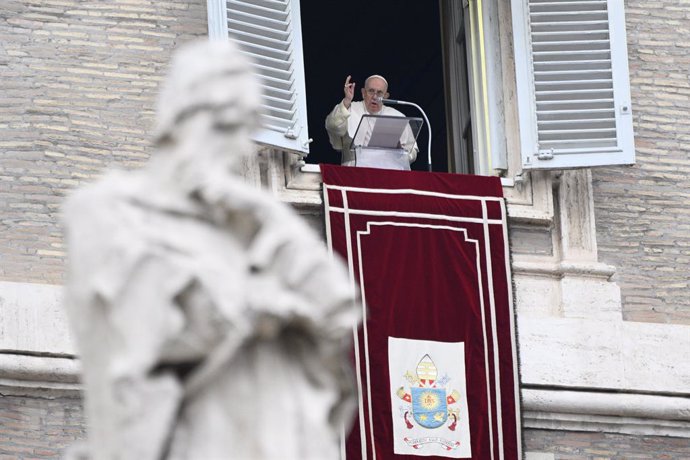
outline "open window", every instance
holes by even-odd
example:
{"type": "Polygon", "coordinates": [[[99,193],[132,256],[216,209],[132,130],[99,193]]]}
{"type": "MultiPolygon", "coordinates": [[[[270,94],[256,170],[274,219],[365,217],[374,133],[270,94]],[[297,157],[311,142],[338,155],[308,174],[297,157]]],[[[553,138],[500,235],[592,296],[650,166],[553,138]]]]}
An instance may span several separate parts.
{"type": "MultiPolygon", "coordinates": [[[[343,85],[348,74],[356,84],[354,100],[360,100],[365,79],[372,74],[381,74],[388,80],[390,97],[418,104],[428,116],[432,131],[432,162],[434,171],[447,171],[448,156],[447,143],[446,93],[444,87],[443,50],[439,0],[402,2],[398,0],[350,0],[340,8],[333,8],[333,2],[309,2],[302,10],[302,26],[310,133],[313,141],[307,163],[340,163],[340,153],[331,147],[324,126],[326,116],[343,97],[343,85]]],[[[421,150],[411,168],[427,171],[427,126],[423,126],[417,142],[421,150]]],[[[408,116],[419,117],[420,113],[415,108],[402,105],[391,105],[408,116]]]]}
{"type": "MultiPolygon", "coordinates": [[[[308,163],[339,163],[339,154],[330,148],[324,128],[324,117],[342,97],[342,82],[350,74],[361,89],[365,77],[376,72],[389,78],[391,97],[416,102],[428,113],[433,130],[432,154],[435,171],[502,175],[517,159],[508,161],[511,155],[520,155],[523,169],[565,168],[634,163],[634,152],[622,0],[580,0],[554,3],[548,0],[515,0],[511,1],[521,152],[508,151],[506,140],[503,62],[509,17],[501,17],[499,0],[447,0],[413,2],[350,0],[345,11],[334,11],[329,2],[315,2],[300,14],[300,0],[209,0],[209,35],[236,38],[254,61],[265,92],[263,126],[256,141],[306,155],[308,163]]],[[[425,152],[421,152],[412,168],[426,170],[425,152]]],[[[426,146],[425,129],[417,144],[426,146]]]]}

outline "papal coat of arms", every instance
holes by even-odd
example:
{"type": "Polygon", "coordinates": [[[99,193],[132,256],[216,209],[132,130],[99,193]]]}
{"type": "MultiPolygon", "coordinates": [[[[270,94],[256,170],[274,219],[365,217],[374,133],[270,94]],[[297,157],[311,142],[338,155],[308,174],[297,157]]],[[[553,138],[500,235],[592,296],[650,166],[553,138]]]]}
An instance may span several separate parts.
{"type": "MultiPolygon", "coordinates": [[[[407,404],[403,406],[402,416],[408,429],[412,429],[415,423],[424,428],[455,431],[460,415],[460,409],[454,404],[459,400],[460,394],[457,390],[446,388],[449,378],[446,374],[438,379],[438,371],[433,361],[429,355],[425,354],[419,362],[415,373],[408,371],[404,374],[404,379],[409,382],[409,386],[401,386],[396,393],[399,398],[407,404]]],[[[443,436],[425,437],[426,442],[433,442],[443,444],[445,449],[450,450],[458,446],[460,442],[445,442],[443,436]]],[[[406,442],[417,450],[420,446],[415,439],[405,438],[406,442]]]]}

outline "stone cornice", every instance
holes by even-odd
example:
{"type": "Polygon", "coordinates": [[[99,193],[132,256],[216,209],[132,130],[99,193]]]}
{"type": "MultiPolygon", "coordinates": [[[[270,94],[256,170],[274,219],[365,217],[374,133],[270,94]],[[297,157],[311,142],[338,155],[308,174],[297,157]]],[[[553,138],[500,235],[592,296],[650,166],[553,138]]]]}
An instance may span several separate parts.
{"type": "Polygon", "coordinates": [[[559,389],[542,389],[522,388],[522,404],[523,427],[543,429],[606,432],[640,435],[670,436],[690,438],[690,397],[648,394],[584,391],[574,391],[559,389]]]}

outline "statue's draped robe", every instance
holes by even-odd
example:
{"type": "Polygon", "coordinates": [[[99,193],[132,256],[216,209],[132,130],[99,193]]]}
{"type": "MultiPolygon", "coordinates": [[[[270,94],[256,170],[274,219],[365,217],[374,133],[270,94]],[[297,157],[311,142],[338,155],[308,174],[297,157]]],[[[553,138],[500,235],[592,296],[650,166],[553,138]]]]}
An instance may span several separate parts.
{"type": "Polygon", "coordinates": [[[70,265],[66,302],[83,365],[89,433],[89,451],[94,458],[179,459],[204,458],[320,459],[338,458],[338,424],[348,420],[352,391],[343,351],[358,315],[352,299],[352,287],[342,266],[329,255],[313,231],[295,213],[266,194],[232,177],[189,192],[152,182],[149,170],[133,173],[115,173],[77,192],[68,200],[64,210],[70,265]]]}

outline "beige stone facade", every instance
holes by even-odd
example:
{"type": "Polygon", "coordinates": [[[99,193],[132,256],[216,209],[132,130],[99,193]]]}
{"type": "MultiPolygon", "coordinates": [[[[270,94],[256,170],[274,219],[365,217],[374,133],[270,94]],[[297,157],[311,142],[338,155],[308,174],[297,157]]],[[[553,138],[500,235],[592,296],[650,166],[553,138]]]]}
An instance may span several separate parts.
{"type": "Polygon", "coordinates": [[[50,0],[4,2],[0,14],[0,79],[2,86],[0,97],[0,162],[0,243],[2,258],[0,277],[6,281],[58,284],[62,281],[64,252],[58,220],[58,211],[63,196],[70,189],[99,175],[106,166],[136,167],[149,156],[149,136],[158,86],[175,44],[206,34],[206,10],[204,1],[136,1],[94,2],[50,0]]]}
{"type": "Polygon", "coordinates": [[[637,165],[627,168],[601,168],[593,171],[595,207],[600,259],[618,268],[615,278],[622,291],[623,311],[625,320],[665,323],[690,324],[690,296],[688,292],[690,272],[690,119],[687,115],[690,108],[690,54],[688,46],[690,11],[687,5],[665,0],[651,8],[647,2],[626,2],[626,18],[635,132],[637,165]]]}
{"type": "MultiPolygon", "coordinates": [[[[681,355],[668,344],[690,342],[690,296],[687,291],[690,272],[690,122],[687,114],[690,107],[690,5],[662,0],[652,5],[637,0],[625,3],[637,160],[633,167],[606,167],[580,172],[523,174],[522,181],[506,181],[519,327],[523,383],[524,451],[541,454],[533,459],[620,458],[690,458],[689,375],[686,365],[667,370],[674,378],[666,379],[660,354],[681,355]],[[544,357],[556,345],[564,347],[558,366],[544,357]],[[560,327],[564,333],[557,340],[543,333],[560,327]],[[581,392],[573,395],[563,390],[569,386],[581,392]]],[[[58,458],[62,448],[85,434],[79,399],[78,369],[60,310],[60,287],[64,273],[64,248],[58,220],[61,201],[70,190],[113,166],[137,168],[148,156],[155,97],[172,50],[180,43],[207,34],[206,1],[122,0],[107,2],[68,0],[5,1],[0,12],[0,458],[58,458]]],[[[256,162],[247,166],[248,178],[276,192],[283,199],[294,204],[318,226],[321,220],[318,175],[301,173],[290,155],[263,149],[256,162]]]]}

